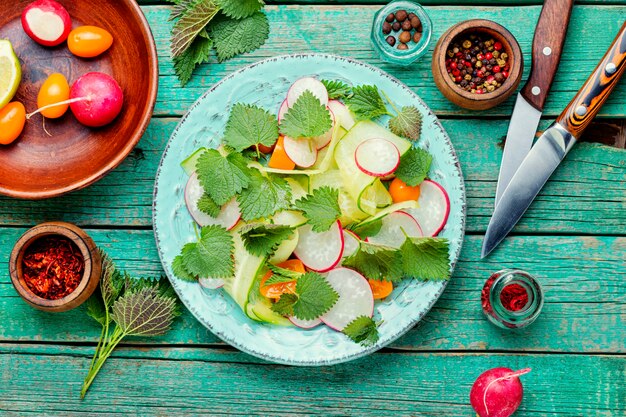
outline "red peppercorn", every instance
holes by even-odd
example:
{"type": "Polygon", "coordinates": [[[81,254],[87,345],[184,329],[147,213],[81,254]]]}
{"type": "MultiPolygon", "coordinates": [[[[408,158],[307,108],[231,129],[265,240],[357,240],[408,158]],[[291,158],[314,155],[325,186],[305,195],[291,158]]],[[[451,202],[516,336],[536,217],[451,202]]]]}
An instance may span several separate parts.
{"type": "Polygon", "coordinates": [[[505,78],[508,78],[509,74],[507,71],[503,71],[502,74],[505,78]]]}
{"type": "Polygon", "coordinates": [[[509,65],[508,64],[506,65],[502,68],[502,70],[507,71],[511,70],[510,69],[509,65]]]}
{"type": "Polygon", "coordinates": [[[484,57],[486,58],[484,59],[491,60],[493,58],[493,54],[491,52],[487,52],[484,57]]]}
{"type": "Polygon", "coordinates": [[[458,69],[454,69],[452,72],[452,73],[455,77],[460,76],[460,71],[458,69]]]}
{"type": "Polygon", "coordinates": [[[455,78],[455,82],[458,83],[460,83],[462,81],[462,77],[460,76],[456,76],[455,78]]]}
{"type": "Polygon", "coordinates": [[[449,57],[448,60],[447,58],[445,62],[448,67],[451,63],[451,59],[449,57]]]}
{"type": "Polygon", "coordinates": [[[486,79],[487,82],[490,82],[494,80],[496,78],[492,75],[489,75],[486,79]]]}
{"type": "Polygon", "coordinates": [[[450,62],[450,68],[455,69],[457,69],[458,66],[456,62],[452,62],[451,64],[450,62]]]}
{"type": "Polygon", "coordinates": [[[465,61],[465,66],[469,68],[472,66],[471,62],[467,61],[465,61]]]}
{"type": "Polygon", "coordinates": [[[484,73],[481,71],[477,71],[477,72],[476,76],[480,78],[483,78],[484,77],[484,73]]]}
{"type": "Polygon", "coordinates": [[[481,62],[484,58],[483,54],[478,53],[476,57],[478,61],[479,59],[481,62]]]}
{"type": "Polygon", "coordinates": [[[454,55],[457,57],[461,57],[463,56],[462,52],[458,52],[454,55]]]}
{"type": "Polygon", "coordinates": [[[501,71],[501,68],[500,67],[496,65],[495,67],[494,65],[492,69],[494,73],[497,73],[501,71]]]}
{"type": "Polygon", "coordinates": [[[476,92],[476,94],[483,94],[483,90],[481,89],[477,89],[476,92]]]}
{"type": "Polygon", "coordinates": [[[493,46],[496,51],[500,51],[502,48],[502,44],[499,42],[495,42],[493,46]]]}

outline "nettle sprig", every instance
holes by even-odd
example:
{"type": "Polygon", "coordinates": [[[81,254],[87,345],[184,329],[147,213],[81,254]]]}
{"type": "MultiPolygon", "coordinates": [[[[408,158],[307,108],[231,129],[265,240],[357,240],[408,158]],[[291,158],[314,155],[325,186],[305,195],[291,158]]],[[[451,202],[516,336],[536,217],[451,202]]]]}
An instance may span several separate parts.
{"type": "Polygon", "coordinates": [[[102,259],[102,273],[99,291],[93,294],[87,302],[87,314],[99,323],[102,327],[101,334],[86,377],[79,395],[83,398],[100,370],[117,345],[127,336],[141,336],[146,337],[163,335],[169,330],[173,321],[180,313],[180,304],[177,297],[166,278],[133,278],[128,274],[117,269],[110,257],[101,251],[102,259]]]}
{"type": "Polygon", "coordinates": [[[183,86],[189,81],[195,68],[200,64],[209,62],[213,48],[215,49],[218,61],[221,62],[243,53],[251,52],[264,44],[269,35],[269,23],[265,14],[261,11],[265,4],[263,0],[166,0],[174,4],[169,20],[176,20],[171,33],[170,49],[176,74],[183,86]]]}

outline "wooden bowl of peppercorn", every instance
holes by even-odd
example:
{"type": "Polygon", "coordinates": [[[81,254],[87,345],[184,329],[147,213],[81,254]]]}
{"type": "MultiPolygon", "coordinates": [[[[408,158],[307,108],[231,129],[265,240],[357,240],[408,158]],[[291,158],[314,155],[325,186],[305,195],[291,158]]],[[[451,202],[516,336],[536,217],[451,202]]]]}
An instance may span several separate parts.
{"type": "Polygon", "coordinates": [[[64,312],[79,306],[89,298],[98,286],[102,270],[101,256],[93,240],[80,228],[72,224],[63,222],[48,222],[37,225],[26,232],[17,240],[10,257],[9,270],[12,282],[19,295],[30,305],[40,310],[50,312],[64,312]]]}
{"type": "Polygon", "coordinates": [[[449,28],[440,38],[434,50],[432,62],[432,72],[436,85],[445,97],[458,106],[472,110],[485,110],[500,104],[513,94],[520,83],[523,70],[523,56],[517,40],[506,28],[490,20],[475,19],[459,23],[449,28]]]}

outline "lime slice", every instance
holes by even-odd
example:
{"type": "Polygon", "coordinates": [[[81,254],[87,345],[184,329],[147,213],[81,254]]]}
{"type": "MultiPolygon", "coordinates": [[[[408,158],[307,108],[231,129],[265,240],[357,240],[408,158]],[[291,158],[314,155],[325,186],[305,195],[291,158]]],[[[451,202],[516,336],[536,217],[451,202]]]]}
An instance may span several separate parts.
{"type": "Polygon", "coordinates": [[[17,90],[21,80],[21,68],[18,57],[16,55],[9,40],[0,40],[0,108],[1,108],[8,104],[14,96],[17,90]]]}

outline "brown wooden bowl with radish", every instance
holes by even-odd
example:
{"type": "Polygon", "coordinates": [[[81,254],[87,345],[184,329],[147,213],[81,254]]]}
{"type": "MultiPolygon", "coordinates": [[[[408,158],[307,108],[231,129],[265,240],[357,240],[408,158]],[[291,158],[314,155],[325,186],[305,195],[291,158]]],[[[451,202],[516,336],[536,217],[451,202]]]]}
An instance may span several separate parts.
{"type": "MultiPolygon", "coordinates": [[[[158,68],[156,49],[148,23],[134,0],[90,0],[80,1],[58,0],[17,0],[4,5],[0,20],[0,38],[9,41],[21,65],[21,81],[12,102],[17,109],[14,117],[25,119],[24,127],[17,137],[0,137],[0,194],[23,199],[40,199],[58,196],[87,186],[98,180],[121,163],[141,138],[150,120],[157,94],[158,68]]],[[[3,115],[0,108],[0,124],[3,115]]]]}

